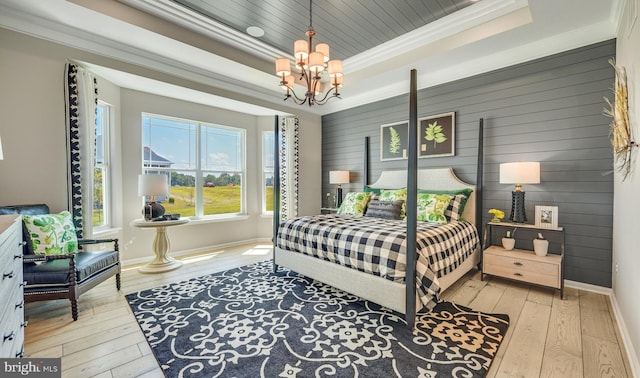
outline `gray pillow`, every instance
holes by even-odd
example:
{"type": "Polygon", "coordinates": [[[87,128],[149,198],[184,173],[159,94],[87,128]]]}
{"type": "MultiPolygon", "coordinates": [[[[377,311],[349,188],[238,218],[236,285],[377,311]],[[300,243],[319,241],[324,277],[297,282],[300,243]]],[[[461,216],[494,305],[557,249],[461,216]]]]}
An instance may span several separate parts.
{"type": "Polygon", "coordinates": [[[401,214],[402,206],[404,202],[403,200],[387,201],[381,201],[376,199],[372,199],[369,203],[366,211],[365,216],[370,217],[374,217],[386,219],[394,219],[401,220],[401,214]]]}

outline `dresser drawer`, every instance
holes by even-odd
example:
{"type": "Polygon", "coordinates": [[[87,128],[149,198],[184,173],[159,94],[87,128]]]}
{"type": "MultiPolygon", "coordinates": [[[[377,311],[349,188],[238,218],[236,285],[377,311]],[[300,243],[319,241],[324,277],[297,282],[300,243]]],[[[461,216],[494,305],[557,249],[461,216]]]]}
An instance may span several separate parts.
{"type": "Polygon", "coordinates": [[[507,266],[495,265],[487,264],[485,261],[484,273],[490,274],[503,277],[517,280],[556,288],[560,288],[560,276],[558,271],[556,274],[545,274],[533,271],[529,271],[507,266]]]}
{"type": "Polygon", "coordinates": [[[498,255],[488,253],[483,257],[485,258],[484,263],[487,264],[506,268],[510,268],[547,275],[552,275],[556,276],[559,275],[559,268],[557,264],[552,262],[536,261],[525,259],[516,255],[512,256],[498,255]]]}
{"type": "Polygon", "coordinates": [[[5,357],[14,357],[13,353],[18,342],[21,348],[23,338],[24,300],[22,293],[22,288],[13,291],[9,297],[6,297],[7,302],[2,314],[2,321],[0,325],[0,356],[5,357]]]}

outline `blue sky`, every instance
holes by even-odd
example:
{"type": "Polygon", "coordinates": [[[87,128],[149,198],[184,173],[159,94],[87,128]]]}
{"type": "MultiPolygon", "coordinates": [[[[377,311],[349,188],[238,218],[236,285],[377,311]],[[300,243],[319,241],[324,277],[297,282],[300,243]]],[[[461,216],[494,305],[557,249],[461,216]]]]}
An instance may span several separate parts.
{"type": "MultiPolygon", "coordinates": [[[[173,162],[172,169],[196,169],[196,138],[197,122],[185,121],[178,121],[164,118],[149,116],[143,116],[143,144],[150,147],[155,152],[173,162]]],[[[242,151],[242,135],[241,131],[209,124],[202,124],[201,132],[202,138],[201,144],[202,170],[215,173],[223,171],[238,171],[242,169],[241,163],[242,151]]]]}

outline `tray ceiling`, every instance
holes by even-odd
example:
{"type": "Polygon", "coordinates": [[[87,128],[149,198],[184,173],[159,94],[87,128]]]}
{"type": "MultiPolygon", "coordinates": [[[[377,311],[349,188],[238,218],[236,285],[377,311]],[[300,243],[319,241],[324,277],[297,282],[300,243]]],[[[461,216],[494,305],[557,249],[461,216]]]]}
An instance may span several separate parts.
{"type": "MultiPolygon", "coordinates": [[[[402,35],[462,9],[474,3],[472,0],[417,0],[395,1],[379,0],[357,1],[331,0],[315,0],[312,5],[312,25],[317,34],[314,43],[328,43],[331,47],[332,59],[346,59],[382,44],[402,35]]],[[[171,0],[177,3],[241,33],[246,33],[247,28],[252,26],[264,29],[264,36],[255,38],[281,51],[291,51],[295,39],[306,39],[304,34],[309,25],[309,2],[305,0],[171,0]]]]}

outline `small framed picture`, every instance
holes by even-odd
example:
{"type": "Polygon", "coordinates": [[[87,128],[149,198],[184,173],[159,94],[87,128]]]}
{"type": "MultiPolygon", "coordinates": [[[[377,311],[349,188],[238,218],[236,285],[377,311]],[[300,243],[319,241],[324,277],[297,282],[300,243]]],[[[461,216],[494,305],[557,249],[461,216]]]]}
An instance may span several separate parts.
{"type": "Polygon", "coordinates": [[[448,113],[425,117],[418,119],[418,158],[424,158],[447,156],[455,156],[455,112],[448,113]]]}
{"type": "Polygon", "coordinates": [[[408,121],[403,121],[390,124],[381,125],[380,161],[390,160],[407,159],[408,137],[409,124],[408,121]]]}
{"type": "Polygon", "coordinates": [[[558,206],[535,206],[535,223],[536,227],[553,229],[558,228],[558,206]]]}

